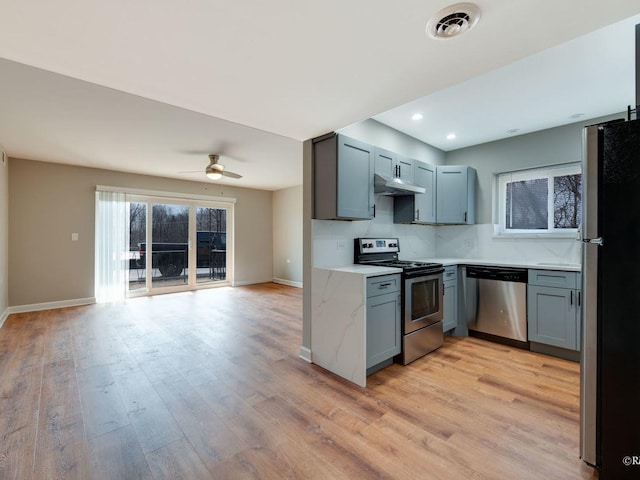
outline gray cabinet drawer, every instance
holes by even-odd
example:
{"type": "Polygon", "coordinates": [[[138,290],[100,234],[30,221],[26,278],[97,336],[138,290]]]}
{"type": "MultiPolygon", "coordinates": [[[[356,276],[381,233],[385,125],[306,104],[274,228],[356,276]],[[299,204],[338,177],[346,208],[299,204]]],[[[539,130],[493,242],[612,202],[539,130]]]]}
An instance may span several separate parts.
{"type": "Polygon", "coordinates": [[[398,274],[394,274],[390,275],[386,275],[367,278],[366,294],[367,298],[379,295],[400,291],[401,285],[401,276],[398,274]]]}
{"type": "Polygon", "coordinates": [[[571,272],[551,270],[536,270],[530,269],[528,283],[531,285],[553,287],[575,289],[580,288],[579,281],[579,276],[578,272],[571,272]]]}
{"type": "Polygon", "coordinates": [[[444,267],[443,280],[445,282],[455,280],[457,279],[457,266],[453,265],[454,266],[448,266],[444,267]]]}

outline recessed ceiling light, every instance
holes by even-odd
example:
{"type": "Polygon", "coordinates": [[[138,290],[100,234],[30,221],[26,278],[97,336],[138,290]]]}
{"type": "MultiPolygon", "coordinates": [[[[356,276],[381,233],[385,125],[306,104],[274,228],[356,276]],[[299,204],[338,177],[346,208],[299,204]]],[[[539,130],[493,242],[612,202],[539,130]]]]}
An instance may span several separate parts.
{"type": "Polygon", "coordinates": [[[423,115],[420,113],[416,113],[412,117],[411,116],[412,120],[417,121],[423,119],[423,115]]]}
{"type": "Polygon", "coordinates": [[[517,128],[512,128],[514,129],[510,129],[505,132],[510,135],[513,134],[517,133],[521,130],[517,128]]]}
{"type": "Polygon", "coordinates": [[[452,133],[448,134],[446,138],[449,140],[452,140],[456,138],[456,134],[455,133],[452,133]]]}
{"type": "Polygon", "coordinates": [[[584,113],[575,113],[577,114],[570,115],[569,118],[572,119],[576,119],[580,118],[584,116],[584,113]]]}

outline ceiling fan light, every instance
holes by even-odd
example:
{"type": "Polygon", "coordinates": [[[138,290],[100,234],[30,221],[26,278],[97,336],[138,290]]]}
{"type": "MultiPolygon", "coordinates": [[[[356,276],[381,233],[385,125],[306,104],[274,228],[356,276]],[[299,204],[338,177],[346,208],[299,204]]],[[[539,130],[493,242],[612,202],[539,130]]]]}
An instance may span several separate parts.
{"type": "Polygon", "coordinates": [[[224,166],[220,165],[221,164],[213,163],[214,161],[212,158],[212,162],[208,165],[205,172],[207,177],[212,180],[218,180],[222,178],[224,169],[224,166]]]}

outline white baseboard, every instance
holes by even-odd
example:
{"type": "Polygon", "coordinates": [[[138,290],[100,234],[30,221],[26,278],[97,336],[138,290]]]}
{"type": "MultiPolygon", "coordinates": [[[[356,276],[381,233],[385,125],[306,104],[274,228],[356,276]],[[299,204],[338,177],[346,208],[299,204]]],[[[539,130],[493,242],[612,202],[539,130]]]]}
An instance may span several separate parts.
{"type": "Polygon", "coordinates": [[[1,314],[0,315],[0,327],[1,329],[6,319],[8,318],[9,314],[9,310],[8,308],[1,314]]]}
{"type": "Polygon", "coordinates": [[[262,283],[266,283],[269,281],[234,281],[232,285],[233,287],[242,286],[253,285],[262,283]]]}
{"type": "Polygon", "coordinates": [[[75,299],[43,303],[14,306],[8,308],[7,310],[8,314],[29,312],[61,308],[85,305],[97,303],[94,296],[89,298],[75,299]]]}
{"type": "Polygon", "coordinates": [[[277,278],[273,278],[273,283],[281,284],[294,287],[300,288],[304,287],[303,286],[302,282],[296,282],[284,279],[277,278]]]}
{"type": "Polygon", "coordinates": [[[311,349],[307,348],[308,347],[301,346],[300,353],[299,357],[309,363],[312,363],[311,349]]]}

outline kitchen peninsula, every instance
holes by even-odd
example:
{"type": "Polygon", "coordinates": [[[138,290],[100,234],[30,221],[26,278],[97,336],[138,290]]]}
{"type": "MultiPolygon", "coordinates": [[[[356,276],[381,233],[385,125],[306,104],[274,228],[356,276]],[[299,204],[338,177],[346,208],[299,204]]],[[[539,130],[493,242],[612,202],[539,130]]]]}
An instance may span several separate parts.
{"type": "MultiPolygon", "coordinates": [[[[367,309],[368,305],[367,284],[374,279],[401,274],[401,269],[360,265],[349,265],[340,267],[314,268],[312,274],[312,342],[313,362],[334,373],[361,386],[366,387],[367,369],[367,309]]],[[[531,272],[548,272],[552,276],[566,272],[578,275],[581,269],[579,264],[557,262],[509,261],[497,261],[493,259],[450,258],[424,258],[419,261],[442,263],[446,267],[453,267],[459,270],[458,275],[459,295],[455,302],[458,306],[457,319],[460,326],[457,333],[464,332],[465,310],[463,294],[464,276],[462,272],[467,265],[526,268],[531,272]]],[[[553,341],[549,344],[533,342],[531,349],[543,353],[559,355],[571,353],[553,341]]],[[[543,293],[549,293],[548,288],[555,288],[559,293],[560,287],[547,287],[543,293]]],[[[529,294],[529,302],[534,301],[529,294]]],[[[391,358],[386,365],[391,364],[391,358]]]]}

